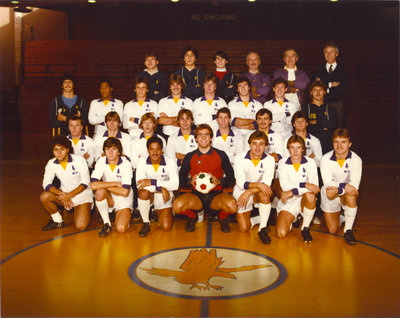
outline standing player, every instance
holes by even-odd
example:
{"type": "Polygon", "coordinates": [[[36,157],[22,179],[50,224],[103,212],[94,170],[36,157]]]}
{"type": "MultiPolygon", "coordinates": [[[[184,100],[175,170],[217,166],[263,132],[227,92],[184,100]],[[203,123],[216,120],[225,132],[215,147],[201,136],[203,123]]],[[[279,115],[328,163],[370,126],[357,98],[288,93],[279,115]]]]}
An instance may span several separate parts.
{"type": "Polygon", "coordinates": [[[116,212],[115,224],[118,232],[123,233],[129,229],[133,204],[133,192],[131,187],[132,175],[132,169],[129,160],[122,156],[122,145],[119,139],[110,136],[104,143],[103,148],[105,155],[98,160],[91,176],[91,187],[95,192],[95,199],[97,208],[104,224],[99,234],[100,237],[105,237],[112,231],[109,215],[109,208],[113,208],[116,212]]]}
{"type": "Polygon", "coordinates": [[[291,229],[294,220],[298,214],[302,212],[303,220],[301,232],[304,242],[312,242],[312,237],[309,230],[309,226],[313,218],[316,207],[316,196],[319,192],[317,167],[315,161],[303,155],[306,149],[303,138],[294,134],[289,139],[287,143],[287,147],[291,156],[283,159],[279,162],[278,168],[280,184],[283,191],[277,209],[278,213],[278,217],[276,226],[277,230],[277,234],[279,238],[284,238],[291,229]]]}
{"type": "Polygon", "coordinates": [[[163,143],[161,139],[156,136],[152,136],[147,142],[148,156],[139,158],[136,175],[138,194],[138,206],[143,222],[143,227],[139,232],[139,236],[145,237],[150,232],[150,223],[149,214],[151,202],[158,215],[158,221],[163,230],[167,231],[171,230],[173,221],[172,207],[173,191],[177,190],[179,185],[179,180],[177,166],[174,160],[163,155],[162,152],[163,143]]]}
{"type": "Polygon", "coordinates": [[[236,182],[233,192],[233,196],[237,201],[238,206],[237,221],[240,229],[243,233],[249,231],[251,227],[250,218],[254,203],[259,203],[259,208],[260,222],[258,236],[264,244],[270,243],[270,238],[267,232],[267,224],[271,209],[271,198],[272,194],[271,185],[274,177],[275,165],[275,161],[273,157],[265,153],[266,146],[268,145],[268,141],[267,137],[263,132],[255,131],[249,136],[248,142],[251,150],[240,153],[236,156],[234,167],[236,182]]]}
{"type": "Polygon", "coordinates": [[[357,201],[359,193],[358,191],[362,174],[362,161],[359,156],[350,150],[352,144],[348,129],[337,129],[333,134],[333,150],[324,155],[321,161],[321,172],[324,185],[321,192],[321,208],[324,212],[324,216],[328,229],[330,233],[336,233],[339,229],[341,224],[340,217],[340,211],[343,206],[344,212],[344,238],[348,244],[353,245],[357,243],[352,230],[358,208],[357,201]]]}
{"type": "Polygon", "coordinates": [[[183,194],[176,198],[173,205],[173,210],[177,213],[186,215],[188,218],[185,228],[187,232],[194,232],[197,215],[202,209],[207,210],[210,214],[214,211],[220,211],[218,215],[222,232],[230,232],[229,220],[227,216],[237,212],[236,200],[230,195],[222,191],[224,188],[233,186],[235,182],[234,172],[232,167],[226,154],[218,149],[211,147],[211,143],[213,132],[210,126],[206,124],[200,124],[195,131],[195,138],[198,145],[198,149],[187,154],[184,159],[179,175],[179,183],[181,188],[187,188],[192,187],[192,192],[183,194]],[[206,172],[213,175],[213,183],[217,185],[207,195],[194,190],[194,183],[200,172],[206,172]]]}
{"type": "Polygon", "coordinates": [[[64,223],[61,214],[57,207],[63,207],[68,210],[74,208],[74,223],[77,230],[81,231],[86,229],[90,221],[90,212],[93,201],[93,194],[89,186],[90,180],[88,167],[84,158],[73,154],[73,149],[71,143],[66,136],[54,136],[50,144],[50,148],[55,158],[48,161],[46,166],[42,184],[44,189],[40,196],[40,200],[43,206],[50,215],[52,220],[41,229],[46,231],[64,227],[64,223]],[[52,183],[55,176],[60,180],[60,188],[56,188],[52,183]]]}
{"type": "Polygon", "coordinates": [[[223,98],[227,103],[232,100],[236,93],[236,88],[235,90],[236,82],[236,76],[231,72],[227,70],[226,66],[228,63],[228,55],[223,51],[217,51],[214,55],[214,63],[216,66],[216,70],[212,74],[216,77],[217,83],[217,95],[223,98]]]}
{"type": "Polygon", "coordinates": [[[100,90],[101,98],[93,100],[90,105],[89,114],[89,123],[95,126],[95,135],[102,135],[106,131],[105,118],[106,114],[112,111],[116,111],[119,115],[121,119],[123,115],[123,104],[121,100],[116,99],[112,97],[113,86],[111,81],[105,79],[100,81],[100,90]]]}

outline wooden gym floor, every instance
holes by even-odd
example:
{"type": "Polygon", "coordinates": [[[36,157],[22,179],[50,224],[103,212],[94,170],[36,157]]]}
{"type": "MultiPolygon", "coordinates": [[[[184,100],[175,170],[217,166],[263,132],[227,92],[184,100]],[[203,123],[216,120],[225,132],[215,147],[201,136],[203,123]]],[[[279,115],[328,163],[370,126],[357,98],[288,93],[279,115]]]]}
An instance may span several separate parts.
{"type": "Polygon", "coordinates": [[[40,134],[27,134],[5,133],[2,137],[0,165],[1,163],[1,316],[6,317],[127,317],[140,316],[161,317],[165,316],[206,317],[300,317],[396,317],[400,316],[400,197],[399,186],[400,166],[365,165],[360,193],[359,210],[355,226],[358,243],[354,246],[345,245],[342,229],[336,236],[328,234],[325,225],[312,225],[313,243],[308,245],[302,242],[299,229],[294,229],[286,239],[277,239],[275,227],[271,227],[271,245],[264,245],[258,240],[256,227],[248,233],[240,233],[235,223],[230,234],[220,232],[219,224],[197,223],[195,233],[185,233],[183,221],[177,221],[170,233],[164,233],[154,223],[148,237],[140,238],[137,233],[142,225],[134,223],[126,234],[118,234],[115,230],[106,238],[99,238],[97,234],[101,224],[95,214],[87,231],[77,233],[72,224],[72,214],[65,215],[66,225],[64,229],[48,232],[40,231],[49,219],[39,203],[43,170],[48,157],[47,146],[48,137],[40,134]]]}

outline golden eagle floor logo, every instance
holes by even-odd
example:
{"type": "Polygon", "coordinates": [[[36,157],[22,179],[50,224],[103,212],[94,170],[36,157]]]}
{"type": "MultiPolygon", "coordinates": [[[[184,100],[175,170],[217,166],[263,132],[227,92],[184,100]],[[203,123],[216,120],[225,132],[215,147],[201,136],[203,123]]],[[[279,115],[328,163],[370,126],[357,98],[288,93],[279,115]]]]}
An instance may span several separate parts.
{"type": "Polygon", "coordinates": [[[277,261],[269,257],[255,252],[231,248],[217,247],[208,248],[202,247],[194,247],[192,248],[181,248],[162,251],[148,255],[137,260],[129,267],[129,275],[134,282],[146,289],[166,295],[187,298],[204,298],[219,299],[244,297],[266,292],[282,284],[287,275],[285,268],[277,261]]]}

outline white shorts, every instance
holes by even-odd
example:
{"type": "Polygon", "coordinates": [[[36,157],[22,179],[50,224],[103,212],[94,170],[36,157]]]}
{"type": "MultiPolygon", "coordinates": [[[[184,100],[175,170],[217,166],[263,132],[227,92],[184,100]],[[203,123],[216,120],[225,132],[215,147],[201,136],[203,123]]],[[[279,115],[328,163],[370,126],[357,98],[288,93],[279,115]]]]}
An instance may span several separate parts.
{"type": "Polygon", "coordinates": [[[163,200],[162,193],[160,192],[155,192],[154,195],[154,200],[153,202],[155,211],[156,210],[160,210],[168,208],[172,208],[173,194],[172,192],[169,192],[170,196],[170,198],[165,204],[163,200]]]}
{"type": "Polygon", "coordinates": [[[128,208],[129,209],[133,210],[133,191],[131,187],[130,190],[128,197],[127,195],[127,197],[110,193],[114,202],[114,204],[113,208],[117,211],[128,208]]]}
{"type": "Polygon", "coordinates": [[[321,189],[321,204],[320,206],[322,211],[328,213],[340,212],[342,207],[344,207],[344,206],[341,202],[341,197],[337,196],[335,199],[331,200],[327,197],[326,191],[326,187],[324,185],[321,189]]]}
{"type": "Polygon", "coordinates": [[[85,190],[79,193],[72,198],[71,199],[75,207],[82,204],[86,203],[90,203],[93,204],[93,193],[90,187],[87,187],[85,190]]]}
{"type": "MultiPolygon", "coordinates": [[[[254,199],[254,194],[251,194],[249,198],[245,207],[239,207],[237,213],[239,214],[247,212],[252,211],[254,204],[253,197],[254,199]]],[[[240,196],[246,191],[244,189],[243,191],[236,187],[235,187],[233,191],[233,197],[235,198],[236,202],[240,196]]]]}
{"type": "Polygon", "coordinates": [[[286,203],[283,203],[280,199],[277,206],[277,212],[279,216],[280,211],[286,211],[293,215],[296,218],[301,211],[302,211],[301,204],[302,196],[294,196],[286,201],[286,203]]]}

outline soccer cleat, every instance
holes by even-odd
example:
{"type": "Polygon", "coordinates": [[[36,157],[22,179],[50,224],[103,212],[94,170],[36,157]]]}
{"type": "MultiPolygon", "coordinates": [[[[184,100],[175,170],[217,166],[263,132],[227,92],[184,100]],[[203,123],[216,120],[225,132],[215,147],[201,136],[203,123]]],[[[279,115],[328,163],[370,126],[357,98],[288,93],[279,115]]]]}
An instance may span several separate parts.
{"type": "Polygon", "coordinates": [[[194,218],[188,218],[188,219],[185,225],[186,232],[194,232],[195,230],[196,219],[194,218]]]}
{"type": "Polygon", "coordinates": [[[268,244],[272,241],[271,240],[268,234],[268,230],[267,227],[262,228],[258,233],[258,236],[263,243],[264,244],[268,244]]]}
{"type": "Polygon", "coordinates": [[[42,231],[47,231],[55,229],[59,229],[64,227],[64,222],[55,222],[52,220],[50,220],[48,224],[43,227],[42,226],[42,231]]]}
{"type": "Polygon", "coordinates": [[[142,227],[140,231],[139,232],[139,236],[142,237],[148,236],[147,235],[150,231],[150,223],[148,222],[144,222],[142,227]]]}
{"type": "Polygon", "coordinates": [[[313,239],[310,233],[310,231],[308,227],[304,227],[304,228],[305,229],[301,230],[301,234],[303,238],[303,241],[307,243],[313,242],[312,241],[313,239]]]}
{"type": "Polygon", "coordinates": [[[109,235],[108,234],[112,231],[112,227],[107,223],[105,223],[102,227],[99,233],[97,234],[101,237],[105,237],[109,235]]]}
{"type": "Polygon", "coordinates": [[[133,211],[131,219],[134,220],[140,220],[141,218],[140,212],[137,208],[133,211]]]}
{"type": "Polygon", "coordinates": [[[221,228],[221,231],[225,233],[229,233],[230,232],[230,228],[229,219],[227,216],[225,219],[221,220],[219,220],[221,228]]]}
{"type": "Polygon", "coordinates": [[[216,214],[211,212],[208,212],[208,222],[211,223],[216,222],[218,219],[216,214]]]}
{"type": "Polygon", "coordinates": [[[353,230],[347,230],[344,234],[344,238],[349,245],[355,245],[357,241],[353,234],[353,230]]]}
{"type": "Polygon", "coordinates": [[[302,217],[301,214],[299,214],[296,219],[292,222],[293,227],[295,228],[299,228],[300,226],[301,221],[302,217]]]}

